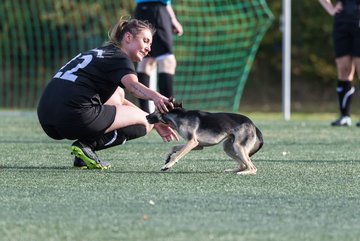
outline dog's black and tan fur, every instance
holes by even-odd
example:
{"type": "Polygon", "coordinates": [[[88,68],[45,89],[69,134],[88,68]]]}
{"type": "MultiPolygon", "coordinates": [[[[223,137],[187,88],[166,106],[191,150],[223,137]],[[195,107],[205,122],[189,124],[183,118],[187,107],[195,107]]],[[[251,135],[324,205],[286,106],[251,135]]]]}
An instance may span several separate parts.
{"type": "Polygon", "coordinates": [[[212,113],[195,110],[186,110],[182,108],[182,104],[174,103],[175,108],[166,113],[155,112],[147,116],[147,120],[151,124],[162,122],[168,124],[176,130],[183,139],[187,140],[186,144],[173,146],[166,156],[165,163],[161,170],[167,170],[173,166],[176,162],[190,151],[203,149],[203,147],[215,145],[223,141],[223,148],[226,153],[240,165],[237,168],[224,170],[227,172],[235,172],[238,174],[256,174],[257,170],[250,157],[262,147],[263,143],[262,133],[260,131],[249,118],[243,115],[231,113],[212,113]]]}

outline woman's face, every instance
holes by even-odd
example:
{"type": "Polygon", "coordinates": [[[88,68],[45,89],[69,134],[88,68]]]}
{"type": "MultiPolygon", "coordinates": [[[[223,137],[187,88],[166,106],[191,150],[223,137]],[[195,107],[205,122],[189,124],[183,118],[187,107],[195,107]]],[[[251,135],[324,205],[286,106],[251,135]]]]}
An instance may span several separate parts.
{"type": "Polygon", "coordinates": [[[151,31],[147,29],[143,29],[139,34],[135,36],[130,33],[126,33],[124,37],[124,40],[122,45],[122,49],[129,57],[132,61],[136,62],[140,62],[144,57],[148,55],[149,51],[151,50],[152,36],[151,31]]]}

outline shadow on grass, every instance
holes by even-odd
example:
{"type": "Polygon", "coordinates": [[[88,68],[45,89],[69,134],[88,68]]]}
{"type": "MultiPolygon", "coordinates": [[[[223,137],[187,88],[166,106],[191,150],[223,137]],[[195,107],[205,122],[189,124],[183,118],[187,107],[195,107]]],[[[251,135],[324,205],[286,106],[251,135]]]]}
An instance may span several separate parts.
{"type": "MultiPolygon", "coordinates": [[[[213,171],[209,170],[203,171],[199,170],[189,171],[174,171],[170,170],[166,171],[156,170],[151,170],[147,171],[143,170],[116,170],[119,168],[113,167],[108,170],[90,169],[82,169],[77,167],[69,166],[12,166],[0,165],[0,172],[5,170],[24,171],[70,171],[93,172],[100,172],[110,174],[163,174],[170,175],[193,174],[234,174],[232,173],[226,173],[222,171],[216,170],[213,171]]],[[[254,160],[255,166],[257,162],[258,163],[266,163],[299,164],[305,164],[307,165],[311,163],[320,164],[335,165],[347,163],[349,164],[356,163],[356,164],[360,162],[360,160],[276,160],[260,159],[258,160],[254,160]]],[[[216,162],[210,159],[206,159],[204,160],[198,160],[198,162],[216,162]]],[[[222,161],[230,162],[233,160],[220,160],[222,161]]]]}
{"type": "MultiPolygon", "coordinates": [[[[273,163],[289,163],[293,164],[300,163],[308,163],[306,164],[313,163],[329,163],[331,164],[349,162],[360,162],[360,160],[293,160],[295,159],[290,160],[278,159],[279,160],[272,159],[274,160],[264,159],[254,159],[256,158],[252,159],[252,161],[256,166],[256,163],[264,162],[273,163]]],[[[214,162],[213,163],[217,162],[221,162],[236,163],[233,159],[199,159],[197,160],[193,160],[191,161],[208,163],[214,162]]]]}
{"type": "Polygon", "coordinates": [[[18,170],[53,170],[69,170],[73,169],[76,170],[76,168],[67,166],[8,166],[0,165],[0,171],[5,169],[18,170]]]}
{"type": "Polygon", "coordinates": [[[293,164],[300,163],[307,163],[305,164],[314,163],[320,163],[335,164],[339,164],[339,163],[343,164],[347,162],[349,163],[354,162],[360,162],[360,160],[274,160],[262,159],[264,160],[258,159],[260,160],[253,160],[254,163],[266,162],[271,163],[289,163],[293,164]]]}
{"type": "Polygon", "coordinates": [[[52,145],[57,144],[55,145],[61,144],[63,145],[68,143],[67,142],[66,140],[55,141],[57,142],[50,140],[52,141],[44,140],[40,140],[42,141],[37,140],[33,140],[29,139],[30,140],[0,140],[0,144],[47,144],[52,145]]]}
{"type": "Polygon", "coordinates": [[[167,175],[174,174],[210,174],[225,173],[221,171],[200,171],[196,170],[192,171],[170,171],[152,170],[146,171],[140,170],[142,171],[130,170],[117,170],[114,168],[108,169],[110,170],[88,169],[83,169],[75,167],[69,166],[0,166],[0,172],[5,170],[24,171],[58,171],[71,170],[83,172],[98,172],[110,174],[169,174],[167,175]]]}

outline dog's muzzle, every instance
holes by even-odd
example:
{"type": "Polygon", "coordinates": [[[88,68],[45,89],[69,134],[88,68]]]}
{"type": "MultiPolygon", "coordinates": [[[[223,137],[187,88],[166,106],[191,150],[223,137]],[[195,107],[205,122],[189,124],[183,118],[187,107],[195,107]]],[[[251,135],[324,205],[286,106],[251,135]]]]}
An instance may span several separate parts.
{"type": "Polygon", "coordinates": [[[157,112],[153,112],[155,113],[152,113],[146,116],[146,118],[149,124],[153,124],[157,123],[162,122],[161,113],[157,112]]]}

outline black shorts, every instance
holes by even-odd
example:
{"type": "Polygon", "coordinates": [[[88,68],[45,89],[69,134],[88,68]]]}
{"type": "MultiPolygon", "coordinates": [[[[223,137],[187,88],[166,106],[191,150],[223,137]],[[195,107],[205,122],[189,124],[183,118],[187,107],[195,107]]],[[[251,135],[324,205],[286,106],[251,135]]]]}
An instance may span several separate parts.
{"type": "Polygon", "coordinates": [[[347,22],[336,22],[335,20],[333,27],[333,41],[336,58],[341,57],[348,55],[355,57],[360,57],[360,29],[359,22],[355,22],[351,23],[347,22]]]}
{"type": "Polygon", "coordinates": [[[171,18],[164,4],[155,2],[151,2],[147,3],[139,3],[136,7],[134,15],[136,19],[142,20],[146,20],[150,23],[155,27],[156,31],[153,37],[153,41],[149,55],[154,58],[165,54],[172,54],[172,29],[171,18]]]}
{"type": "MultiPolygon", "coordinates": [[[[64,139],[68,139],[73,140],[77,139],[84,140],[96,140],[103,136],[110,125],[114,122],[116,113],[116,107],[108,105],[100,105],[85,109],[82,113],[77,113],[71,117],[71,121],[65,121],[59,116],[59,120],[50,122],[46,120],[46,114],[40,112],[43,111],[38,109],[38,114],[40,123],[45,133],[50,137],[57,140],[64,139]]],[[[70,110],[68,115],[71,115],[71,110],[70,110]]]]}

